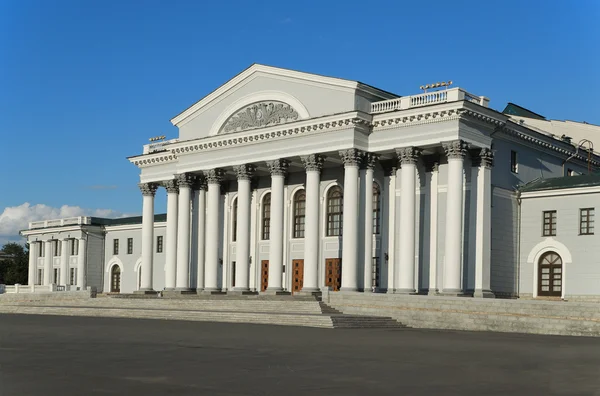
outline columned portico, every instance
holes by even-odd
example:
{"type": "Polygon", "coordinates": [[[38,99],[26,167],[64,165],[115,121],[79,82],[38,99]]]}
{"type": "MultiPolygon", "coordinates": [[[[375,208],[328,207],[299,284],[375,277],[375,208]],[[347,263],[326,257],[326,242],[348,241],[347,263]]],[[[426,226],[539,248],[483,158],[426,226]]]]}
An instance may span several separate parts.
{"type": "Polygon", "coordinates": [[[474,297],[480,297],[493,298],[494,296],[491,290],[490,280],[491,276],[491,173],[491,169],[493,165],[493,153],[491,149],[487,148],[482,148],[479,154],[477,190],[476,225],[475,268],[475,284],[474,297]]]}
{"type": "Polygon", "coordinates": [[[319,226],[320,177],[325,157],[319,154],[311,154],[302,158],[306,171],[306,207],[305,211],[306,215],[305,222],[304,247],[304,280],[302,292],[319,292],[318,277],[319,243],[320,239],[319,226]]]}
{"type": "Polygon", "coordinates": [[[177,180],[169,180],[164,183],[167,193],[167,219],[165,263],[165,290],[174,290],[176,286],[177,262],[177,243],[179,196],[179,188],[177,180]]]}
{"type": "Polygon", "coordinates": [[[205,281],[204,291],[209,292],[219,291],[218,282],[219,256],[219,208],[220,186],[223,179],[224,171],[221,169],[214,169],[204,172],[208,186],[207,199],[206,232],[205,255],[205,281]]]}
{"type": "Polygon", "coordinates": [[[373,276],[373,203],[373,186],[374,168],[379,156],[379,155],[371,153],[365,153],[364,159],[363,163],[365,167],[364,178],[365,176],[364,187],[364,237],[364,283],[363,288],[364,292],[372,292],[373,276]]]}
{"type": "Polygon", "coordinates": [[[359,191],[359,167],[363,154],[360,150],[354,149],[350,149],[339,152],[344,164],[343,224],[342,239],[342,268],[341,291],[358,291],[358,209],[359,203],[358,199],[359,191]]]}
{"type": "Polygon", "coordinates": [[[179,188],[177,238],[177,265],[176,290],[181,291],[190,291],[190,237],[191,205],[191,200],[192,186],[195,181],[195,176],[189,173],[177,174],[177,180],[179,188]]]}
{"type": "Polygon", "coordinates": [[[255,171],[254,165],[248,164],[233,167],[237,177],[238,185],[237,208],[237,226],[236,259],[235,286],[233,290],[238,291],[245,292],[249,291],[250,249],[250,217],[251,195],[251,179],[255,171]]]}
{"type": "Polygon", "coordinates": [[[40,242],[29,242],[29,251],[28,274],[28,285],[30,286],[36,284],[36,277],[37,261],[39,254],[38,250],[40,242]]]}
{"type": "Polygon", "coordinates": [[[270,226],[271,230],[270,234],[269,255],[268,285],[267,292],[283,292],[282,282],[283,256],[284,232],[284,192],[285,178],[289,165],[289,161],[282,159],[278,159],[267,163],[271,173],[271,195],[270,218],[270,226]]]}
{"type": "Polygon", "coordinates": [[[69,239],[65,238],[61,240],[60,273],[60,285],[67,285],[69,278],[69,272],[68,251],[68,247],[69,239]]]}
{"type": "Polygon", "coordinates": [[[419,227],[415,222],[416,218],[416,164],[421,151],[414,147],[401,148],[397,150],[398,158],[401,165],[401,192],[400,209],[399,262],[398,286],[395,291],[398,293],[415,293],[415,258],[416,254],[415,245],[415,235],[419,227]]]}
{"type": "Polygon", "coordinates": [[[462,294],[462,266],[463,216],[464,211],[463,204],[463,191],[464,187],[463,176],[464,160],[466,153],[466,143],[460,140],[443,143],[443,147],[446,153],[448,160],[447,195],[446,204],[445,253],[443,294],[462,294]]]}
{"type": "Polygon", "coordinates": [[[154,228],[154,201],[155,195],[158,185],[154,183],[140,183],[139,186],[143,196],[142,232],[142,262],[141,264],[142,272],[140,292],[150,292],[154,291],[153,286],[153,250],[154,228]]]}
{"type": "Polygon", "coordinates": [[[44,285],[48,285],[52,284],[52,259],[53,255],[52,246],[52,240],[48,240],[42,243],[45,243],[44,250],[44,285]]]}

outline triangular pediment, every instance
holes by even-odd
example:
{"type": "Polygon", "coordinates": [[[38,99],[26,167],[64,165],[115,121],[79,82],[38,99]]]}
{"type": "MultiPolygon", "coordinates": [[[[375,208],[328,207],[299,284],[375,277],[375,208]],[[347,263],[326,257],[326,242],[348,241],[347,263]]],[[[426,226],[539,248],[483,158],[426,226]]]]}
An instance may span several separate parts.
{"type": "Polygon", "coordinates": [[[355,81],[325,76],[258,64],[254,64],[172,119],[171,122],[180,129],[180,138],[185,140],[225,133],[232,133],[310,118],[360,109],[365,106],[363,102],[393,98],[398,96],[355,81]]]}

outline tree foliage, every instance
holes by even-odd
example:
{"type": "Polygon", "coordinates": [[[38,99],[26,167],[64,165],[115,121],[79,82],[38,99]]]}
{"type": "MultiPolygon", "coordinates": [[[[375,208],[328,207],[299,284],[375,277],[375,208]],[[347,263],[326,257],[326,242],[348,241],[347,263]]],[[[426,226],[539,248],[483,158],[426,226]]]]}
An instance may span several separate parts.
{"type": "Polygon", "coordinates": [[[28,284],[28,266],[29,252],[28,245],[24,246],[17,243],[8,243],[3,246],[2,251],[6,257],[0,260],[0,284],[7,284],[11,285],[16,283],[23,284],[28,284]]]}

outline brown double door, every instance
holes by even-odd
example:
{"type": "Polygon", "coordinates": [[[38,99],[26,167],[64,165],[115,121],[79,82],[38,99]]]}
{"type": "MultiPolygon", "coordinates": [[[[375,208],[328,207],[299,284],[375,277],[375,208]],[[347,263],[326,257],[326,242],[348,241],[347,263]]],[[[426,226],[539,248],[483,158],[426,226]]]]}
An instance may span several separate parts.
{"type": "Polygon", "coordinates": [[[269,260],[262,260],[261,263],[261,291],[266,291],[266,290],[268,286],[268,280],[269,264],[269,260]]]}
{"type": "Polygon", "coordinates": [[[332,287],[333,291],[339,291],[341,284],[341,259],[337,258],[326,259],[325,268],[325,285],[332,287]]]}
{"type": "Polygon", "coordinates": [[[538,285],[538,296],[543,296],[560,297],[562,293],[562,260],[560,256],[553,252],[548,252],[541,257],[539,262],[538,285]]]}
{"type": "Polygon", "coordinates": [[[292,294],[298,292],[303,289],[304,266],[304,259],[297,259],[292,261],[292,294]]]}

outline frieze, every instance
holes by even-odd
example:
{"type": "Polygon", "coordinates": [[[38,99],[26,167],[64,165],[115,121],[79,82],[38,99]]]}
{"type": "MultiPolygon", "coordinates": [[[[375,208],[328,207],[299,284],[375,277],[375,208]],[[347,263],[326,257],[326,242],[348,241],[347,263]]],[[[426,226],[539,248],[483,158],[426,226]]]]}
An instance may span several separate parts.
{"type": "Polygon", "coordinates": [[[258,128],[285,123],[297,120],[299,116],[298,112],[285,102],[262,102],[253,104],[229,118],[224,124],[219,133],[229,133],[243,131],[250,129],[258,128]]]}

